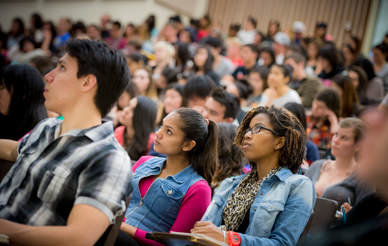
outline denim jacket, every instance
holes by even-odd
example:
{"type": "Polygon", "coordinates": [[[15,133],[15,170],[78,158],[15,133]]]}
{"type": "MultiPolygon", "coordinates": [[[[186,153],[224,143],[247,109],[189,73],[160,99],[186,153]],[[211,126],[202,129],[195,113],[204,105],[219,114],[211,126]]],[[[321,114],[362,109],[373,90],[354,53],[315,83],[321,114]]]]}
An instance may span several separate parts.
{"type": "Polygon", "coordinates": [[[132,182],[133,189],[132,198],[125,215],[126,223],[145,231],[152,232],[169,232],[176,219],[180,206],[188,189],[195,183],[204,179],[193,169],[192,165],[190,165],[175,175],[167,177],[166,179],[158,178],[154,181],[143,198],[141,196],[139,188],[139,181],[143,178],[160,174],[166,160],[165,158],[154,157],[138,167],[133,175],[132,182]]]}
{"type": "MultiPolygon", "coordinates": [[[[313,185],[310,179],[301,175],[294,174],[287,168],[282,168],[281,170],[263,182],[257,195],[250,209],[249,216],[249,225],[244,235],[240,233],[241,239],[241,245],[296,245],[308,221],[316,200],[316,193],[313,185]]],[[[220,226],[222,222],[223,211],[228,199],[234,190],[245,175],[241,176],[229,178],[222,182],[206,212],[202,220],[211,222],[217,226],[220,226]]]]}

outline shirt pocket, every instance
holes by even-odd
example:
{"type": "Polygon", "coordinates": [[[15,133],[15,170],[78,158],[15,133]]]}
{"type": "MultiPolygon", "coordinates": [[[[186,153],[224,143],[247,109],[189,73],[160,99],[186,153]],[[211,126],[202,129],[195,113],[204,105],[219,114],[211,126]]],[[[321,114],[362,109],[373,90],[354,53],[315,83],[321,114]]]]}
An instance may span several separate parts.
{"type": "Polygon", "coordinates": [[[58,197],[60,193],[64,186],[66,180],[70,174],[70,170],[66,169],[66,168],[60,165],[59,165],[52,168],[54,169],[48,170],[46,171],[39,186],[37,194],[38,198],[40,198],[43,202],[48,203],[52,203],[57,200],[58,197]]]}
{"type": "Polygon", "coordinates": [[[210,211],[208,211],[207,216],[205,219],[207,221],[214,221],[212,220],[216,218],[221,216],[219,215],[222,214],[222,211],[221,211],[223,207],[225,202],[223,200],[220,196],[215,195],[213,198],[211,203],[209,207],[210,211]]]}
{"type": "Polygon", "coordinates": [[[280,212],[284,211],[284,205],[278,202],[271,203],[269,202],[267,203],[262,203],[259,205],[259,209],[254,216],[258,219],[256,221],[254,218],[254,223],[258,223],[260,225],[256,227],[261,229],[264,237],[269,238],[270,235],[277,217],[280,212]]]}
{"type": "Polygon", "coordinates": [[[175,221],[175,219],[179,210],[184,194],[179,190],[165,183],[161,184],[161,189],[157,196],[156,196],[152,206],[152,212],[160,219],[164,219],[168,221],[175,221]]]}

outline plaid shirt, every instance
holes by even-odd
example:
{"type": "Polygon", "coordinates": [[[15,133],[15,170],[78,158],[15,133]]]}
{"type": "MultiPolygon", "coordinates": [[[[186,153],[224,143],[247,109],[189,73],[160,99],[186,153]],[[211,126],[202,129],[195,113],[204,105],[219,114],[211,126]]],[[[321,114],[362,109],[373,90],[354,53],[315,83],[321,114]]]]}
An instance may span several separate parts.
{"type": "Polygon", "coordinates": [[[131,190],[131,163],[126,151],[115,141],[112,123],[108,122],[85,130],[77,129],[72,130],[58,137],[61,127],[61,120],[53,118],[41,121],[30,134],[24,137],[18,146],[18,159],[1,183],[0,188],[0,218],[23,224],[39,226],[52,225],[66,225],[68,217],[74,205],[79,204],[85,204],[96,208],[105,214],[113,225],[115,217],[125,212],[125,201],[131,190]]]}

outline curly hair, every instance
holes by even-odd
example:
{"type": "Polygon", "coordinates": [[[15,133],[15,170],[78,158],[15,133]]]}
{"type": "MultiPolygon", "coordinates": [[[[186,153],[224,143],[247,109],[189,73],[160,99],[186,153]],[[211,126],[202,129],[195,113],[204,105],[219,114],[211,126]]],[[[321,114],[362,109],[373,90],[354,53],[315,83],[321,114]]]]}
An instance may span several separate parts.
{"type": "MultiPolygon", "coordinates": [[[[305,159],[306,145],[306,136],[304,128],[297,118],[290,112],[282,108],[278,108],[274,106],[269,107],[267,106],[261,106],[251,110],[251,111],[247,113],[237,130],[237,135],[233,143],[238,146],[242,146],[244,141],[245,132],[249,127],[252,118],[259,114],[267,114],[273,127],[273,129],[277,134],[273,133],[275,137],[285,137],[285,145],[280,149],[279,166],[284,167],[288,167],[293,174],[297,173],[301,165],[305,159]]],[[[253,167],[257,164],[251,161],[250,163],[253,167]]]]}

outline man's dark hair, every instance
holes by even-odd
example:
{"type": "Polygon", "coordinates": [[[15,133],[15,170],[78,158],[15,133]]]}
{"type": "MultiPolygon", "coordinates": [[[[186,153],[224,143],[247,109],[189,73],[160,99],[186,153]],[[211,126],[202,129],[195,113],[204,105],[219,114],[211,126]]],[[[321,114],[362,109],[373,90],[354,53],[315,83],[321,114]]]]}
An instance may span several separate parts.
{"type": "Polygon", "coordinates": [[[294,52],[290,54],[285,57],[284,61],[289,60],[287,59],[292,59],[296,62],[294,63],[300,64],[298,63],[303,62],[305,68],[306,64],[306,60],[305,57],[301,54],[297,52],[294,52]]]}
{"type": "Polygon", "coordinates": [[[260,52],[259,47],[255,44],[247,44],[243,46],[246,47],[250,48],[252,52],[256,53],[257,55],[256,61],[258,61],[258,60],[260,56],[260,52]]]}
{"type": "Polygon", "coordinates": [[[273,47],[264,47],[261,51],[261,52],[265,52],[269,54],[271,57],[272,62],[271,63],[268,67],[269,68],[271,68],[274,63],[275,65],[276,61],[276,57],[274,52],[272,48],[273,47]]]}
{"type": "Polygon", "coordinates": [[[226,107],[225,113],[224,115],[224,119],[227,118],[231,117],[234,119],[236,118],[240,110],[240,103],[237,97],[234,95],[220,88],[217,88],[212,91],[211,97],[216,101],[222,105],[226,107]]]}
{"type": "Polygon", "coordinates": [[[205,42],[205,43],[203,44],[208,45],[212,47],[217,49],[217,48],[221,47],[221,43],[220,39],[219,39],[215,37],[208,37],[205,42]]]}
{"type": "Polygon", "coordinates": [[[327,45],[325,46],[319,50],[318,55],[318,57],[320,57],[325,59],[329,62],[333,69],[337,68],[340,64],[341,63],[339,55],[335,47],[334,47],[327,45]]]}
{"type": "Polygon", "coordinates": [[[210,95],[212,91],[216,86],[214,82],[210,77],[201,75],[198,75],[188,79],[186,86],[185,84],[184,93],[184,98],[189,99],[196,96],[201,98],[204,99],[210,95]]]}
{"type": "Polygon", "coordinates": [[[124,56],[118,51],[109,49],[108,45],[102,41],[80,40],[70,40],[66,42],[66,51],[69,56],[76,59],[78,66],[77,78],[78,78],[92,74],[97,78],[97,91],[93,101],[101,114],[102,118],[106,116],[126,87],[129,81],[129,70],[127,62],[124,56]]]}
{"type": "Polygon", "coordinates": [[[115,23],[114,21],[112,25],[116,25],[120,30],[121,26],[121,23],[119,21],[115,21],[115,23]]]}

